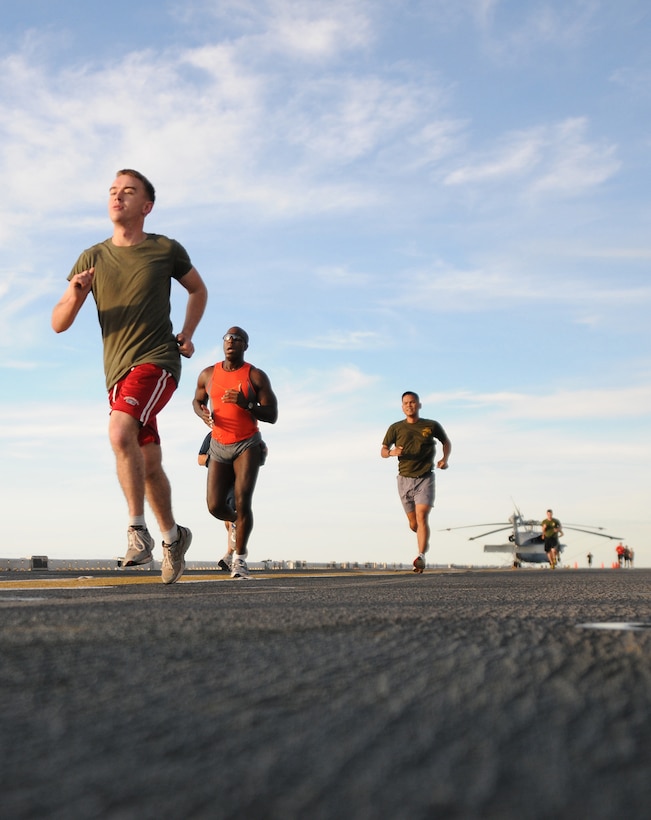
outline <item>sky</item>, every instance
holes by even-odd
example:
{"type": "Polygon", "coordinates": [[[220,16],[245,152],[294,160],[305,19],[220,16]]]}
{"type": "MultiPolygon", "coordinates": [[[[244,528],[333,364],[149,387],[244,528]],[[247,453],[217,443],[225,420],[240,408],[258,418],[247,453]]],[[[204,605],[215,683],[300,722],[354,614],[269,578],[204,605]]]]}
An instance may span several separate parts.
{"type": "MultiPolygon", "coordinates": [[[[207,429],[190,407],[199,371],[222,358],[222,333],[240,324],[251,335],[247,359],[267,373],[279,400],[279,422],[262,430],[270,451],[256,488],[249,559],[410,563],[418,552],[396,492],[396,462],[378,455],[387,426],[401,418],[401,393],[418,391],[424,417],[439,420],[453,443],[450,468],[437,473],[429,563],[481,565],[503,560],[483,553],[482,529],[446,530],[507,520],[516,507],[527,518],[542,519],[550,506],[562,523],[603,527],[634,549],[636,566],[651,566],[650,521],[651,406],[649,180],[651,149],[651,13],[643,0],[528,0],[227,0],[96,4],[56,0],[4,1],[0,42],[0,159],[3,182],[0,225],[1,394],[0,399],[0,486],[4,515],[3,557],[91,558],[121,556],[126,544],[127,514],[107,436],[108,413],[96,312],[90,298],[67,333],[56,335],[49,322],[80,251],[111,235],[107,191],[118,168],[135,167],[152,179],[158,196],[145,228],[180,240],[209,288],[209,302],[175,396],[160,417],[164,464],[171,481],[176,519],[195,533],[188,560],[213,561],[225,551],[225,530],[205,508],[205,471],[195,457],[207,429]]],[[[612,565],[616,541],[565,531],[565,563],[612,565]]],[[[173,287],[172,316],[177,331],[183,322],[185,290],[173,287]]],[[[148,526],[159,545],[157,522],[147,509],[148,526]]]]}

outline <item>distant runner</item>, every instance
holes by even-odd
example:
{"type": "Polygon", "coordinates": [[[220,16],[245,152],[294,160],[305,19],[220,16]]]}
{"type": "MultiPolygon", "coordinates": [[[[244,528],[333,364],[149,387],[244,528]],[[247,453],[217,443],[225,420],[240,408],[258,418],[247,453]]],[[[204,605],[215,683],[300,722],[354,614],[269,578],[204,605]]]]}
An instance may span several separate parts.
{"type": "Polygon", "coordinates": [[[551,568],[554,570],[558,562],[558,549],[559,543],[558,539],[563,535],[561,524],[559,520],[553,517],[553,511],[549,508],[546,512],[546,518],[541,522],[542,530],[542,538],[544,542],[544,548],[548,558],[551,568]]]}
{"type": "Polygon", "coordinates": [[[381,448],[381,458],[398,457],[398,473],[397,480],[399,496],[411,530],[417,534],[418,555],[413,563],[414,572],[422,573],[426,565],[425,555],[429,549],[430,528],[429,517],[435,497],[434,461],[436,448],[435,439],[442,443],[443,456],[436,465],[439,469],[446,470],[452,446],[451,442],[442,426],[437,421],[419,418],[421,404],[418,394],[408,391],[402,394],[402,409],[406,419],[393,423],[388,429],[381,448]]]}

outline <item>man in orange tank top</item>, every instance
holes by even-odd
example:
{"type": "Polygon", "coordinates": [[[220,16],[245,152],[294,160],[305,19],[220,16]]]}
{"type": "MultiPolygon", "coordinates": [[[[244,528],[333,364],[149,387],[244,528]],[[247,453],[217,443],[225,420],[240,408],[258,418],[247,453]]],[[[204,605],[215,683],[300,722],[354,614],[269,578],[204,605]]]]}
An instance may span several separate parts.
{"type": "Polygon", "coordinates": [[[193,403],[194,412],[211,428],[207,483],[207,503],[210,514],[221,520],[235,523],[235,550],[230,577],[247,580],[249,573],[246,562],[248,541],[253,527],[252,499],[263,452],[258,422],[276,423],[278,413],[277,400],[266,373],[244,361],[244,354],[248,347],[248,335],[241,327],[233,326],[223,337],[224,360],[206,368],[199,375],[193,403]],[[235,510],[229,502],[229,492],[234,492],[235,510]]]}

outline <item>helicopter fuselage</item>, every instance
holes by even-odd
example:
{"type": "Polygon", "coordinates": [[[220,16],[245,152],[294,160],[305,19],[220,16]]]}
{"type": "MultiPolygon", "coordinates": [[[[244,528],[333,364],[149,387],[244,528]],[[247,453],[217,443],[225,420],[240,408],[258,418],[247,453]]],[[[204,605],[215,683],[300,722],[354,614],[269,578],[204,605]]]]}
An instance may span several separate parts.
{"type": "MultiPolygon", "coordinates": [[[[549,563],[549,557],[544,548],[544,542],[542,538],[542,528],[540,522],[533,520],[524,520],[520,514],[514,514],[508,519],[514,529],[509,537],[509,543],[494,545],[484,545],[484,552],[493,552],[512,553],[515,562],[528,563],[545,564],[549,563]]],[[[563,552],[565,545],[559,543],[557,549],[558,555],[563,552]]]]}

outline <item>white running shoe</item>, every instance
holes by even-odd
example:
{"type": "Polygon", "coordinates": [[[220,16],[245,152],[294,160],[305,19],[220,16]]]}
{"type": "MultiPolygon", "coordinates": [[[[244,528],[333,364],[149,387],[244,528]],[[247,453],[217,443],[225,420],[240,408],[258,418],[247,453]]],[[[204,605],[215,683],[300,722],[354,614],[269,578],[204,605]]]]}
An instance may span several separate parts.
{"type": "Polygon", "coordinates": [[[138,526],[137,527],[129,526],[127,531],[128,543],[128,549],[122,561],[122,566],[127,567],[145,564],[151,562],[153,558],[152,550],[155,544],[154,540],[148,531],[146,527],[138,526]]]}
{"type": "Polygon", "coordinates": [[[239,555],[234,555],[232,565],[231,578],[233,579],[250,580],[250,575],[249,570],[245,559],[239,555]]]}
{"type": "Polygon", "coordinates": [[[184,557],[192,541],[192,532],[187,528],[178,525],[178,539],[171,544],[162,543],[164,556],[163,559],[161,575],[164,584],[172,584],[179,580],[183,573],[185,568],[185,562],[184,557]]]}
{"type": "Polygon", "coordinates": [[[225,571],[230,573],[232,569],[232,563],[233,557],[231,552],[227,552],[223,557],[223,558],[219,560],[218,565],[221,570],[225,571]]]}

